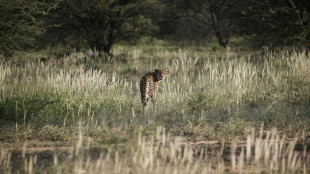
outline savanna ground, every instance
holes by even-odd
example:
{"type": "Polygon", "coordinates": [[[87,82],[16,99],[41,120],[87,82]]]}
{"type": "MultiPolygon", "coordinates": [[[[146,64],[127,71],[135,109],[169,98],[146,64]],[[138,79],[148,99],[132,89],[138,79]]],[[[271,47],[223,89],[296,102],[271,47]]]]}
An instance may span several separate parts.
{"type": "Polygon", "coordinates": [[[237,51],[216,51],[203,48],[196,49],[190,48],[181,49],[161,43],[154,45],[144,45],[134,46],[118,45],[113,48],[114,59],[100,59],[90,51],[71,52],[59,58],[61,48],[40,52],[16,55],[14,59],[0,61],[0,173],[225,173],[310,173],[310,62],[308,50],[296,51],[292,49],[276,51],[253,52],[237,51]],[[139,90],[139,80],[147,72],[152,71],[156,68],[169,70],[169,74],[160,85],[157,106],[157,113],[152,113],[152,106],[150,102],[146,115],[142,115],[139,90]]]}

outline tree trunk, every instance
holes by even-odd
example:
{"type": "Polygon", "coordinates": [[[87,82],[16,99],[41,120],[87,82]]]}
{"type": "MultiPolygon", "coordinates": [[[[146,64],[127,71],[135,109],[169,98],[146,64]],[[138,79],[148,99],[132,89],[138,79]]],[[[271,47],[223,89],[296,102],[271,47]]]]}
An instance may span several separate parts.
{"type": "Polygon", "coordinates": [[[229,40],[229,36],[227,37],[222,36],[220,32],[219,31],[215,31],[217,39],[218,39],[218,42],[222,47],[227,48],[227,45],[229,40]]]}
{"type": "MultiPolygon", "coordinates": [[[[221,32],[221,26],[218,21],[219,21],[217,17],[216,10],[212,9],[209,11],[213,12],[211,14],[211,24],[212,26],[216,36],[218,40],[218,42],[222,47],[227,48],[227,45],[230,37],[228,33],[227,35],[228,36],[223,36],[223,32],[221,32]]],[[[224,34],[225,35],[225,31],[224,34]]]]}

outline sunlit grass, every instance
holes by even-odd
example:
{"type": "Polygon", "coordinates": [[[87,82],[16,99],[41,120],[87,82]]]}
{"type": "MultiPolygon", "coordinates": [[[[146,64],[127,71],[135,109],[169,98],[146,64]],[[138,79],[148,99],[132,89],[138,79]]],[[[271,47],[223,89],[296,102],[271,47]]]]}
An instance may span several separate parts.
{"type": "Polygon", "coordinates": [[[68,148],[68,152],[60,151],[52,151],[50,157],[48,167],[42,168],[43,162],[38,154],[30,152],[25,143],[21,149],[21,155],[19,163],[12,161],[12,153],[5,149],[0,150],[0,171],[7,173],[15,172],[32,173],[40,172],[61,173],[207,173],[235,172],[242,173],[259,173],[263,172],[274,173],[307,173],[310,155],[305,152],[301,153],[295,150],[296,143],[297,139],[287,140],[285,136],[280,136],[278,132],[274,129],[266,132],[266,136],[263,137],[262,128],[258,137],[254,136],[254,132],[248,136],[244,146],[243,144],[239,145],[234,141],[230,144],[223,144],[218,147],[211,144],[190,145],[181,137],[174,137],[162,127],[158,127],[154,135],[147,137],[143,136],[140,131],[133,139],[133,143],[129,143],[125,146],[117,148],[110,147],[106,149],[102,149],[94,144],[91,138],[87,138],[83,134],[84,127],[80,126],[77,137],[76,144],[68,148]],[[12,169],[12,164],[17,167],[12,169]]]}
{"type": "Polygon", "coordinates": [[[1,60],[0,65],[0,138],[1,142],[0,171],[7,173],[30,173],[43,171],[42,164],[38,162],[42,154],[27,149],[27,147],[43,147],[43,152],[47,154],[46,163],[49,173],[112,173],[165,173],[242,172],[258,171],[288,173],[308,172],[310,122],[310,70],[310,62],[307,51],[284,50],[279,52],[249,53],[236,53],[232,52],[216,53],[207,50],[179,49],[172,47],[142,45],[133,47],[119,45],[113,48],[114,58],[100,59],[92,51],[74,52],[61,58],[40,59],[34,60],[24,63],[1,60]],[[147,72],[152,71],[156,68],[168,69],[169,75],[160,85],[157,104],[158,112],[153,114],[150,105],[146,114],[142,115],[139,90],[139,80],[147,72]],[[206,143],[191,145],[191,143],[208,141],[219,142],[207,147],[206,143]],[[265,129],[260,129],[263,122],[265,129]],[[16,164],[19,159],[23,164],[16,164]],[[47,146],[53,150],[46,150],[47,146]]]}

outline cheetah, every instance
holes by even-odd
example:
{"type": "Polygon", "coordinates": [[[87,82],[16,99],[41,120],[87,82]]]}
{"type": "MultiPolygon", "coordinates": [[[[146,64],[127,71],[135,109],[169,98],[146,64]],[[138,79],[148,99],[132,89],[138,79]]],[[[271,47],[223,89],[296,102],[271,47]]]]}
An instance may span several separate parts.
{"type": "Polygon", "coordinates": [[[146,74],[141,78],[140,85],[141,99],[143,110],[143,115],[145,112],[145,108],[146,110],[147,103],[151,97],[151,100],[153,104],[153,111],[156,112],[156,97],[158,89],[158,83],[162,80],[164,79],[168,72],[167,70],[161,70],[155,69],[155,71],[154,72],[150,72],[146,74]]]}

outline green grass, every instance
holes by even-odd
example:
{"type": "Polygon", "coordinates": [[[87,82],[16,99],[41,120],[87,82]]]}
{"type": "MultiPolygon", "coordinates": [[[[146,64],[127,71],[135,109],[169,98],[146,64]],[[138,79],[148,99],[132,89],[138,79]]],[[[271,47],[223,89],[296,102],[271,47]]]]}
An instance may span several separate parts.
{"type": "Polygon", "coordinates": [[[1,60],[0,65],[0,144],[2,150],[0,154],[0,173],[42,173],[45,169],[49,173],[77,173],[81,172],[92,173],[108,172],[121,173],[181,173],[199,173],[206,171],[215,173],[244,171],[297,173],[309,171],[310,128],[310,62],[307,51],[284,50],[277,52],[252,53],[246,52],[212,52],[203,48],[195,49],[191,48],[179,49],[166,43],[132,46],[120,45],[113,47],[113,59],[99,59],[88,50],[81,52],[74,52],[61,58],[55,57],[55,51],[29,53],[19,60],[18,54],[13,61],[1,60]],[[158,113],[151,113],[153,105],[149,104],[146,114],[142,115],[139,90],[139,80],[147,72],[152,71],[156,68],[169,70],[169,75],[160,85],[157,105],[158,113]],[[46,62],[36,61],[41,57],[49,58],[46,62]],[[284,145],[286,150],[274,150],[284,145]],[[297,151],[305,151],[297,156],[297,151]],[[241,145],[245,143],[250,143],[245,147],[241,145]],[[207,142],[215,142],[209,146],[207,142]],[[251,154],[249,149],[253,149],[251,154]]]}

